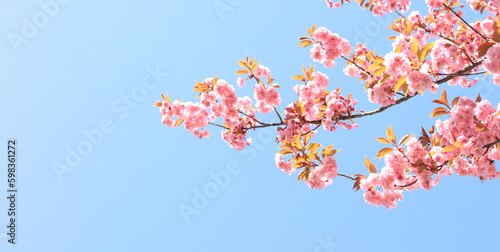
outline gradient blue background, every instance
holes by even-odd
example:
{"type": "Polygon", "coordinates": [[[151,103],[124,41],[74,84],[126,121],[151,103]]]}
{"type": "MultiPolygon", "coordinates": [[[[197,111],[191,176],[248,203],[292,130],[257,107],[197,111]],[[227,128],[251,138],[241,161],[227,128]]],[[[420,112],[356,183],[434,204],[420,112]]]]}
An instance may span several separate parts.
{"type": "MultiPolygon", "coordinates": [[[[323,191],[313,190],[277,169],[273,160],[278,146],[263,135],[253,134],[254,139],[261,147],[252,146],[243,153],[229,149],[216,128],[212,128],[212,138],[200,140],[181,128],[167,128],[160,123],[159,110],[151,106],[162,92],[184,100],[194,100],[196,94],[191,91],[194,81],[217,75],[236,86],[237,60],[249,54],[271,69],[274,78],[283,88],[283,107],[296,99],[290,89],[298,82],[289,79],[301,71],[302,65],[314,64],[307,50],[296,48],[297,40],[313,23],[324,26],[355,43],[360,40],[383,55],[391,49],[386,39],[395,33],[383,28],[389,26],[388,17],[377,18],[353,5],[338,9],[328,9],[323,1],[241,1],[219,17],[212,1],[70,1],[32,38],[15,52],[7,37],[10,32],[20,34],[24,16],[29,19],[42,10],[36,1],[2,1],[0,5],[0,56],[0,93],[1,139],[5,143],[10,136],[18,139],[18,224],[16,245],[7,244],[5,227],[8,223],[5,168],[0,176],[0,251],[366,251],[491,251],[497,249],[500,232],[500,182],[454,176],[444,177],[437,188],[404,193],[405,198],[396,209],[377,208],[365,203],[360,192],[351,192],[352,182],[340,178],[323,191]],[[69,148],[74,148],[86,138],[81,131],[95,129],[104,118],[112,122],[113,129],[71,173],[65,174],[60,182],[53,169],[54,162],[64,163],[69,148]],[[188,224],[178,208],[182,204],[193,206],[194,190],[201,190],[213,181],[209,173],[222,171],[230,162],[237,162],[242,170],[196,215],[190,216],[188,224]],[[124,95],[129,95],[148,73],[146,67],[157,68],[170,74],[126,115],[112,107],[124,95]],[[337,245],[329,250],[322,248],[320,242],[329,240],[337,245]]],[[[319,133],[316,140],[326,145],[334,142],[342,151],[336,156],[340,171],[346,174],[368,173],[363,163],[364,156],[374,157],[382,145],[375,141],[391,123],[398,138],[410,133],[419,133],[421,126],[429,128],[435,121],[428,117],[435,105],[429,102],[439,96],[426,93],[382,114],[358,120],[359,128],[349,131],[342,129],[335,133],[319,133]]],[[[330,90],[341,86],[344,94],[352,92],[359,101],[358,108],[369,110],[378,108],[367,101],[363,85],[342,73],[343,61],[334,69],[316,68],[330,76],[330,90]]],[[[478,92],[497,105],[500,89],[488,77],[470,90],[447,86],[450,97],[465,95],[475,97],[478,92]]],[[[251,96],[251,83],[237,93],[251,96]]],[[[427,12],[422,0],[411,8],[427,12]]],[[[272,114],[261,117],[268,121],[278,120],[272,114]]],[[[477,20],[478,16],[467,16],[469,21],[477,20]]]]}

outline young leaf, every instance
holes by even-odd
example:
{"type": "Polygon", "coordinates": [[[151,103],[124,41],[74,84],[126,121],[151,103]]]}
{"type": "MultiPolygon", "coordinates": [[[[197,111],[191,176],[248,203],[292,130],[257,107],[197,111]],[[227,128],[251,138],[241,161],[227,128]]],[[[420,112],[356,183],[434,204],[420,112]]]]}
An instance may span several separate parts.
{"type": "Polygon", "coordinates": [[[305,169],[299,174],[298,179],[299,183],[301,180],[305,180],[305,182],[307,181],[309,174],[310,170],[311,169],[307,168],[305,169]]]}
{"type": "Polygon", "coordinates": [[[396,144],[396,138],[393,131],[391,124],[390,126],[386,131],[386,135],[388,140],[394,144],[396,144]]]}
{"type": "Polygon", "coordinates": [[[246,62],[242,60],[238,60],[240,68],[241,67],[246,68],[247,67],[247,63],[246,62]]]}
{"type": "Polygon", "coordinates": [[[378,137],[376,138],[378,142],[385,144],[390,144],[390,141],[382,137],[378,137]]]}
{"type": "Polygon", "coordinates": [[[304,48],[312,44],[312,41],[310,40],[302,40],[297,46],[297,47],[302,46],[302,48],[304,48]]]}
{"type": "Polygon", "coordinates": [[[236,74],[239,75],[243,74],[247,74],[250,72],[246,69],[244,69],[237,71],[236,74]]]}
{"type": "Polygon", "coordinates": [[[361,189],[360,184],[362,179],[366,177],[365,176],[360,174],[357,174],[352,176],[355,176],[355,182],[353,188],[353,190],[357,191],[361,189]]]}
{"type": "Polygon", "coordinates": [[[452,106],[454,107],[458,102],[461,96],[459,96],[455,98],[454,99],[452,102],[452,106]]]}
{"type": "Polygon", "coordinates": [[[405,135],[400,141],[398,145],[399,146],[401,146],[402,145],[412,137],[415,135],[413,134],[407,134],[409,135],[405,135]]]}
{"type": "Polygon", "coordinates": [[[414,38],[414,41],[411,48],[414,54],[417,55],[418,51],[418,42],[416,38],[414,38]]]}
{"type": "Polygon", "coordinates": [[[447,97],[446,89],[445,87],[441,96],[441,101],[444,103],[442,104],[448,107],[448,109],[452,110],[451,109],[448,102],[447,97]]]}
{"type": "Polygon", "coordinates": [[[444,152],[450,152],[458,149],[458,148],[452,145],[449,145],[445,147],[443,151],[444,152]]]}
{"type": "Polygon", "coordinates": [[[288,149],[284,149],[280,151],[279,154],[284,155],[288,155],[294,153],[290,150],[288,149]]]}
{"type": "Polygon", "coordinates": [[[313,143],[308,146],[308,150],[312,153],[315,153],[318,148],[322,146],[318,143],[313,143]]]}
{"type": "Polygon", "coordinates": [[[364,162],[366,167],[367,167],[370,173],[377,173],[377,170],[375,165],[365,156],[365,162],[364,162]]]}
{"type": "Polygon", "coordinates": [[[487,52],[489,48],[490,48],[497,43],[494,42],[487,42],[483,44],[478,48],[478,58],[480,58],[486,55],[487,52]]]}
{"type": "Polygon", "coordinates": [[[478,103],[482,101],[482,99],[480,95],[479,93],[476,99],[476,103],[478,103]]]}
{"type": "Polygon", "coordinates": [[[182,125],[182,122],[186,119],[179,119],[177,120],[176,121],[174,127],[176,127],[180,125],[181,123],[182,125]]]}
{"type": "Polygon", "coordinates": [[[493,31],[494,29],[493,37],[492,37],[495,42],[499,43],[500,41],[500,22],[498,16],[497,17],[494,24],[494,28],[493,31]]]}
{"type": "Polygon", "coordinates": [[[385,156],[393,151],[393,149],[389,147],[386,147],[380,150],[375,158],[381,158],[385,157],[385,156]]]}
{"type": "Polygon", "coordinates": [[[301,75],[297,75],[293,77],[292,78],[292,79],[301,81],[305,81],[307,79],[303,76],[301,75]]]}
{"type": "Polygon", "coordinates": [[[446,108],[440,107],[435,109],[434,109],[431,114],[431,118],[432,118],[443,115],[449,114],[449,112],[446,108]]]}
{"type": "Polygon", "coordinates": [[[423,146],[427,146],[430,142],[430,139],[427,133],[423,127],[422,126],[422,131],[421,136],[418,140],[420,141],[423,146]]]}
{"type": "Polygon", "coordinates": [[[407,76],[404,76],[400,78],[397,82],[395,86],[395,90],[393,91],[397,92],[401,87],[404,83],[406,83],[407,76]]]}
{"type": "Polygon", "coordinates": [[[500,112],[499,112],[495,114],[494,114],[491,119],[491,123],[493,121],[496,116],[500,116],[500,112]]]}

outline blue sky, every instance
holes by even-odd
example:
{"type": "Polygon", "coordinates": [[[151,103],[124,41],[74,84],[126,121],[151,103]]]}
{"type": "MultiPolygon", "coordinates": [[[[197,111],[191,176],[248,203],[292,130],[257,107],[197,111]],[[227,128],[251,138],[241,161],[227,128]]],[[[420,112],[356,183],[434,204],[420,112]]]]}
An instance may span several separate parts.
{"type": "MultiPolygon", "coordinates": [[[[396,209],[377,208],[365,203],[360,192],[351,192],[352,182],[340,178],[324,190],[313,190],[277,169],[273,160],[277,149],[272,130],[252,134],[255,144],[240,152],[228,148],[215,127],[209,139],[199,140],[181,128],[167,128],[160,123],[159,110],[150,106],[164,93],[175,99],[194,100],[197,95],[190,90],[196,80],[218,76],[236,86],[237,59],[250,55],[272,70],[273,76],[283,89],[283,107],[297,98],[290,89],[297,83],[289,78],[300,73],[302,65],[314,64],[307,50],[297,48],[297,39],[314,24],[324,26],[355,43],[361,41],[382,55],[390,51],[390,44],[385,40],[394,33],[384,28],[389,25],[389,17],[377,18],[353,5],[338,9],[328,9],[323,1],[228,1],[145,1],[141,2],[60,0],[56,6],[43,7],[36,1],[1,1],[0,48],[0,90],[1,139],[17,138],[18,142],[17,245],[8,244],[4,228],[0,228],[0,251],[326,251],[450,251],[491,250],[497,248],[500,220],[500,182],[453,176],[443,178],[440,185],[430,191],[404,192],[405,198],[396,209]],[[30,36],[14,46],[8,37],[23,35],[23,31],[30,36]],[[221,13],[213,6],[217,3],[230,7],[221,13]],[[216,185],[219,174],[228,174],[222,184],[216,185]],[[196,210],[186,217],[180,210],[191,208],[196,210]],[[79,148],[85,155],[78,158],[71,153],[79,148]],[[40,26],[26,28],[25,19],[40,26]],[[206,189],[210,197],[201,200],[198,191],[206,197],[206,189]]],[[[419,133],[422,126],[429,128],[435,121],[428,117],[434,106],[430,101],[439,96],[426,93],[424,97],[415,98],[382,114],[358,120],[359,128],[349,131],[341,129],[334,133],[319,133],[316,140],[324,145],[334,143],[343,150],[336,156],[340,171],[346,174],[368,173],[363,163],[364,156],[373,157],[382,146],[374,138],[383,135],[390,122],[399,138],[410,133],[419,133]]],[[[341,86],[344,93],[352,93],[359,101],[358,108],[369,110],[378,108],[367,101],[363,85],[343,74],[341,68],[344,62],[339,61],[336,69],[316,68],[329,75],[331,90],[341,86]]],[[[487,77],[471,89],[447,88],[450,97],[461,95],[476,96],[478,92],[495,104],[499,102],[500,89],[487,77]]],[[[0,225],[8,226],[7,199],[0,200],[0,225]]],[[[7,196],[6,170],[1,174],[2,194],[7,196]]],[[[250,85],[238,90],[240,96],[251,95],[250,85]]],[[[422,0],[411,9],[427,12],[422,0]]],[[[278,120],[272,115],[265,115],[263,121],[278,120]]],[[[478,16],[469,16],[468,21],[477,20],[478,16]]]]}

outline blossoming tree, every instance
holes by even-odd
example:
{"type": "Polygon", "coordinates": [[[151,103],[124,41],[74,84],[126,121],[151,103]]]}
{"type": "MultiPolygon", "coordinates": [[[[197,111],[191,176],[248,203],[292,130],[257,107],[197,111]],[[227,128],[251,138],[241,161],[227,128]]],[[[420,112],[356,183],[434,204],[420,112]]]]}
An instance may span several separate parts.
{"type": "MultiPolygon", "coordinates": [[[[448,100],[446,89],[433,102],[440,105],[431,112],[431,117],[445,116],[436,121],[434,126],[428,130],[423,129],[418,138],[413,134],[404,136],[398,141],[391,126],[386,130],[386,137],[377,137],[378,142],[388,145],[379,151],[376,158],[384,158],[385,166],[379,171],[367,157],[364,162],[370,175],[346,175],[337,167],[333,145],[323,146],[312,139],[321,127],[326,131],[335,131],[340,126],[348,130],[358,127],[355,119],[380,113],[425,92],[437,93],[439,85],[461,86],[467,89],[477,83],[477,76],[492,76],[493,83],[500,85],[500,0],[467,0],[469,7],[487,17],[482,20],[471,22],[466,21],[461,10],[464,6],[456,0],[425,0],[429,8],[429,14],[423,15],[415,11],[404,17],[410,6],[410,0],[354,0],[378,17],[395,11],[400,17],[389,27],[398,34],[391,37],[393,50],[382,57],[359,43],[353,48],[350,42],[324,27],[307,29],[309,36],[299,38],[301,48],[310,47],[310,54],[313,60],[327,67],[334,67],[340,58],[347,63],[343,73],[364,83],[369,101],[381,106],[373,111],[358,110],[356,98],[342,94],[340,89],[329,90],[329,77],[311,67],[303,67],[303,73],[291,78],[302,83],[292,88],[299,98],[285,107],[285,111],[280,113],[277,108],[283,102],[278,91],[280,86],[273,81],[270,69],[248,57],[238,61],[241,68],[236,74],[244,76],[238,78],[237,85],[241,87],[249,82],[254,82],[253,95],[255,104],[249,96],[238,97],[234,86],[219,78],[208,78],[194,86],[194,91],[199,93],[200,103],[173,101],[167,96],[155,104],[160,110],[162,123],[170,128],[182,125],[196,137],[206,138],[210,135],[209,126],[222,128],[222,137],[233,149],[240,150],[251,144],[251,139],[246,137],[247,131],[270,127],[276,129],[280,151],[274,156],[277,167],[287,174],[298,172],[298,181],[304,181],[311,189],[321,189],[329,185],[339,176],[353,181],[355,190],[362,190],[365,201],[373,205],[392,208],[403,199],[403,190],[430,189],[438,184],[441,176],[457,175],[477,177],[482,180],[499,179],[500,173],[494,163],[500,159],[500,104],[495,108],[489,101],[478,98],[458,97],[448,100]],[[276,113],[277,122],[262,122],[257,114],[276,113]]],[[[330,8],[339,8],[352,1],[347,0],[337,1],[325,0],[330,8]]]]}

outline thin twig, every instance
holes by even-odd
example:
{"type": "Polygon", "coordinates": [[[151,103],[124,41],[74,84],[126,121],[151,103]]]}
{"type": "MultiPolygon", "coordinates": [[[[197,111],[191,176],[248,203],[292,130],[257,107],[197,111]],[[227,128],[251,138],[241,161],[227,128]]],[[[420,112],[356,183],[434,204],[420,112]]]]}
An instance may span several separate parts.
{"type": "Polygon", "coordinates": [[[275,106],[273,106],[274,110],[278,116],[279,118],[281,123],[285,123],[284,122],[281,116],[277,110],[275,106]]]}
{"type": "Polygon", "coordinates": [[[366,73],[373,78],[375,78],[372,74],[363,68],[353,61],[349,59],[344,56],[342,56],[343,59],[353,64],[361,70],[366,73]]]}
{"type": "Polygon", "coordinates": [[[250,116],[243,112],[239,110],[238,111],[238,112],[248,117],[249,118],[250,118],[260,124],[264,125],[267,123],[263,123],[258,120],[255,118],[251,116],[250,116]]]}
{"type": "Polygon", "coordinates": [[[352,180],[357,180],[355,178],[342,174],[339,173],[336,175],[340,176],[351,179],[352,180]]]}
{"type": "Polygon", "coordinates": [[[474,28],[466,21],[451,8],[445,4],[442,5],[444,6],[452,12],[464,23],[471,29],[474,31],[484,39],[487,41],[489,41],[489,38],[487,38],[483,35],[480,33],[474,28]]]}
{"type": "Polygon", "coordinates": [[[408,187],[414,184],[419,180],[417,179],[414,180],[414,181],[410,183],[403,186],[398,186],[398,188],[402,188],[400,189],[407,187],[408,187]]]}
{"type": "MultiPolygon", "coordinates": [[[[397,105],[410,99],[418,95],[420,93],[417,93],[412,96],[407,96],[403,98],[399,99],[393,104],[386,106],[380,108],[369,112],[358,114],[351,115],[347,116],[342,116],[338,117],[338,120],[346,120],[368,116],[380,113],[393,106],[397,105]]],[[[444,83],[458,76],[464,75],[465,74],[471,71],[475,68],[482,64],[483,60],[481,60],[469,66],[462,70],[449,75],[439,80],[435,81],[435,83],[439,85],[440,84],[444,83]]],[[[317,124],[321,122],[322,121],[313,121],[309,123],[317,124]]]]}
{"type": "Polygon", "coordinates": [[[310,130],[304,134],[302,135],[306,135],[314,131],[319,128],[322,124],[321,123],[317,124],[317,125],[314,129],[310,130]]]}
{"type": "Polygon", "coordinates": [[[483,148],[486,148],[486,151],[482,154],[484,155],[489,151],[491,147],[495,146],[495,145],[500,143],[500,139],[498,139],[498,140],[489,144],[484,145],[483,148]]]}
{"type": "Polygon", "coordinates": [[[215,123],[208,122],[209,125],[212,125],[220,127],[226,129],[226,130],[230,129],[226,127],[215,123]]]}

